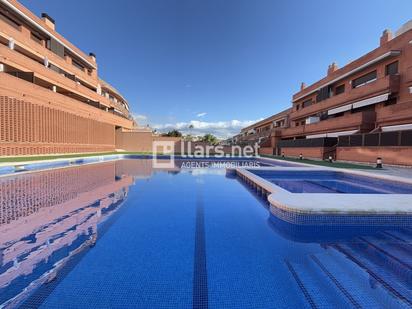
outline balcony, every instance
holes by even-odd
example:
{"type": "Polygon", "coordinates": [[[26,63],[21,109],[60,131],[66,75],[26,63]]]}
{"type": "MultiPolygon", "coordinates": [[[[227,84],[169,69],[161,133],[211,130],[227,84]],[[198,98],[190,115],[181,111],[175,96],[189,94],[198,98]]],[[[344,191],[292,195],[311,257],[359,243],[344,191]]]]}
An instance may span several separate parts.
{"type": "Polygon", "coordinates": [[[407,123],[412,123],[412,102],[408,102],[404,103],[400,103],[380,108],[376,111],[377,115],[377,119],[376,120],[379,125],[387,125],[407,123]]]}
{"type": "Polygon", "coordinates": [[[51,51],[42,45],[31,39],[30,35],[30,31],[21,26],[19,30],[11,26],[4,21],[0,20],[0,35],[3,39],[7,40],[11,37],[15,40],[15,44],[40,58],[48,57],[49,61],[62,69],[76,76],[86,83],[91,85],[95,87],[97,86],[97,80],[95,76],[91,76],[86,72],[77,68],[70,63],[69,63],[68,59],[62,58],[55,54],[51,51]]]}
{"type": "Polygon", "coordinates": [[[36,104],[69,112],[83,117],[90,118],[104,122],[109,123],[126,128],[131,129],[133,128],[133,122],[128,119],[94,107],[72,98],[56,92],[54,92],[38,85],[10,75],[6,73],[0,72],[0,92],[2,96],[8,96],[27,101],[36,104]]]}
{"type": "Polygon", "coordinates": [[[399,83],[400,80],[399,75],[392,75],[379,78],[375,81],[360,87],[352,89],[348,89],[346,92],[339,95],[333,96],[325,100],[318,103],[315,103],[305,108],[301,109],[297,111],[293,111],[290,116],[291,120],[295,120],[297,119],[304,118],[317,113],[321,111],[324,111],[350,103],[371,96],[385,93],[386,92],[395,93],[399,91],[400,84],[399,83]]]}
{"type": "Polygon", "coordinates": [[[407,68],[405,76],[405,81],[408,83],[412,83],[412,66],[411,66],[407,68]]]}
{"type": "Polygon", "coordinates": [[[0,44],[0,62],[2,62],[23,71],[34,72],[34,76],[46,82],[59,87],[62,88],[62,92],[71,92],[79,96],[83,97],[92,101],[99,102],[103,105],[110,108],[111,107],[115,108],[123,113],[127,117],[130,113],[120,103],[116,103],[84,86],[79,84],[72,80],[50,69],[30,58],[14,50],[12,50],[5,46],[0,44]]]}
{"type": "Polygon", "coordinates": [[[325,133],[349,130],[373,128],[375,120],[375,112],[358,112],[360,113],[349,114],[339,117],[321,121],[313,124],[304,125],[300,126],[287,128],[282,131],[282,138],[286,138],[291,137],[325,133]]]}
{"type": "Polygon", "coordinates": [[[268,130],[257,133],[252,134],[239,138],[239,142],[257,142],[260,138],[265,139],[266,139],[272,136],[280,136],[280,133],[282,129],[281,127],[277,127],[275,128],[270,129],[272,130],[268,130]]]}

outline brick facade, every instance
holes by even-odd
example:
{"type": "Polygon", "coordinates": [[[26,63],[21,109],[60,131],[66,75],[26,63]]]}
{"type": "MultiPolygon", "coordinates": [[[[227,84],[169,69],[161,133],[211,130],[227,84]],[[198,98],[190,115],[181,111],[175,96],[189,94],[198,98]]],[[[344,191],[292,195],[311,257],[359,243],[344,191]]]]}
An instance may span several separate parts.
{"type": "Polygon", "coordinates": [[[17,1],[0,2],[0,11],[3,15],[0,21],[0,156],[11,156],[68,153],[97,152],[107,152],[116,150],[115,132],[117,127],[132,130],[136,128],[136,124],[131,117],[127,101],[123,97],[114,87],[99,78],[96,57],[92,52],[88,56],[55,31],[54,21],[48,18],[40,19],[17,1]],[[33,40],[33,33],[38,38],[33,40]]]}
{"type": "MultiPolygon", "coordinates": [[[[349,145],[340,148],[338,144],[326,147],[312,147],[309,142],[307,147],[300,147],[302,140],[329,138],[342,139],[352,135],[371,134],[396,130],[412,130],[412,27],[407,22],[395,36],[389,31],[385,30],[380,38],[378,47],[368,53],[340,68],[335,62],[329,65],[325,77],[318,81],[308,86],[302,83],[299,90],[292,96],[292,107],[277,115],[286,115],[288,121],[285,126],[277,128],[269,126],[274,116],[243,129],[240,134],[233,138],[236,144],[240,144],[246,141],[258,142],[261,147],[260,153],[267,154],[271,152],[268,148],[272,148],[274,153],[283,153],[287,156],[297,156],[302,155],[309,158],[324,159],[330,156],[339,160],[345,160],[365,162],[375,162],[378,156],[382,157],[385,162],[393,164],[403,164],[412,165],[409,157],[412,140],[405,139],[397,145],[389,145],[401,147],[384,147],[365,145],[349,145]],[[261,126],[265,124],[265,129],[262,134],[261,126]],[[283,139],[291,142],[282,144],[283,139]]],[[[369,143],[374,138],[368,138],[369,143]]]]}

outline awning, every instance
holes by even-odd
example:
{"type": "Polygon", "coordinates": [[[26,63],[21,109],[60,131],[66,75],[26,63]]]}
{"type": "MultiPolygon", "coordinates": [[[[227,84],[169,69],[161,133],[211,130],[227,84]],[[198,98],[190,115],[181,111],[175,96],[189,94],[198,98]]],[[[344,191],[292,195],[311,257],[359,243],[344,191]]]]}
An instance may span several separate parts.
{"type": "Polygon", "coordinates": [[[412,130],[412,124],[405,124],[401,125],[385,126],[381,128],[383,132],[397,131],[408,130],[412,130]]]}
{"type": "Polygon", "coordinates": [[[351,135],[357,132],[359,130],[349,130],[347,131],[333,132],[320,134],[310,135],[306,136],[307,139],[313,138],[328,137],[337,137],[343,135],[351,135]]]}
{"type": "Polygon", "coordinates": [[[328,133],[325,135],[328,137],[337,137],[343,135],[351,135],[357,132],[359,130],[347,130],[349,131],[344,131],[328,133]]]}
{"type": "Polygon", "coordinates": [[[386,93],[384,94],[370,98],[353,103],[353,109],[358,108],[366,106],[375,104],[388,100],[389,94],[390,93],[386,93]]]}
{"type": "Polygon", "coordinates": [[[317,134],[313,135],[310,135],[306,136],[306,140],[307,139],[317,138],[326,137],[326,134],[317,134]]]}
{"type": "Polygon", "coordinates": [[[347,111],[352,109],[352,104],[347,104],[349,105],[346,105],[329,110],[327,111],[328,115],[332,115],[343,112],[347,111]]]}

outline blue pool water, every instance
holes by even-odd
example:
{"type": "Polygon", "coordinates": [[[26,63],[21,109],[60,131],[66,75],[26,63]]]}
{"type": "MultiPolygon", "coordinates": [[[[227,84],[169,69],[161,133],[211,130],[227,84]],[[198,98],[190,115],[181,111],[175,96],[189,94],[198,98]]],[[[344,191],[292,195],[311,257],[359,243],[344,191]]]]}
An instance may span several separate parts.
{"type": "Polygon", "coordinates": [[[136,159],[101,163],[0,178],[0,304],[6,304],[10,307],[39,308],[307,308],[333,307],[340,308],[409,308],[412,304],[412,227],[407,225],[401,228],[388,226],[352,227],[294,226],[271,216],[266,201],[253,192],[238,179],[227,175],[223,168],[181,169],[178,164],[175,168],[164,170],[153,169],[151,160],[136,159]]]}
{"type": "Polygon", "coordinates": [[[412,185],[398,182],[340,172],[330,171],[267,171],[251,170],[249,171],[293,193],[340,193],[363,194],[412,194],[412,185]]]}

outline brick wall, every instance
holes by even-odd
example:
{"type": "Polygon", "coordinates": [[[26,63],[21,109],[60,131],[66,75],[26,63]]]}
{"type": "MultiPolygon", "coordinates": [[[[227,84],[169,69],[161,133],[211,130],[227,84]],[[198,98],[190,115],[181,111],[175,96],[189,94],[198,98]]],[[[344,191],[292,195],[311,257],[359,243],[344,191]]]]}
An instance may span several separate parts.
{"type": "Polygon", "coordinates": [[[299,157],[300,154],[302,154],[304,158],[323,159],[324,148],[322,147],[285,147],[281,149],[282,153],[286,156],[295,157],[299,157]]]}
{"type": "Polygon", "coordinates": [[[337,159],[345,161],[353,161],[362,162],[375,163],[377,157],[381,157],[384,164],[408,165],[412,165],[412,147],[337,147],[337,159]]]}
{"type": "Polygon", "coordinates": [[[116,149],[119,150],[134,152],[152,152],[153,141],[169,141],[176,142],[180,141],[180,138],[169,137],[165,137],[153,135],[151,131],[125,131],[121,129],[117,129],[115,134],[116,138],[116,149]]]}
{"type": "Polygon", "coordinates": [[[259,148],[259,154],[262,155],[273,155],[274,153],[274,149],[271,147],[263,147],[259,148]]]}
{"type": "Polygon", "coordinates": [[[0,155],[28,155],[55,153],[69,153],[90,152],[113,151],[115,148],[115,138],[114,125],[83,117],[51,107],[43,106],[22,100],[7,96],[0,96],[0,155]]]}

